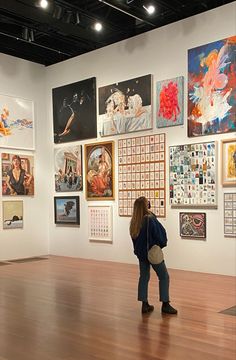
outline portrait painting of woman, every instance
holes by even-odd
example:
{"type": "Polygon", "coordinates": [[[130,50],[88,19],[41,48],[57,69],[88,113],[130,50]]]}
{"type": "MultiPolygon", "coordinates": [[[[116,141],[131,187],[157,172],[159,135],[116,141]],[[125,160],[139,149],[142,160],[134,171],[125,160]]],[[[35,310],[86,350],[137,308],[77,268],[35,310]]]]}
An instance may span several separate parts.
{"type": "Polygon", "coordinates": [[[34,178],[33,173],[34,167],[33,156],[23,155],[23,156],[16,154],[9,154],[9,160],[5,160],[2,157],[2,170],[6,170],[2,172],[3,176],[2,177],[2,195],[10,195],[14,196],[19,195],[34,195],[34,178]],[[6,171],[7,167],[8,171],[6,171]]]}
{"type": "Polygon", "coordinates": [[[105,143],[85,145],[85,153],[86,175],[86,195],[88,200],[98,199],[103,200],[114,199],[114,190],[113,167],[113,146],[113,142],[105,142],[105,143]]]}

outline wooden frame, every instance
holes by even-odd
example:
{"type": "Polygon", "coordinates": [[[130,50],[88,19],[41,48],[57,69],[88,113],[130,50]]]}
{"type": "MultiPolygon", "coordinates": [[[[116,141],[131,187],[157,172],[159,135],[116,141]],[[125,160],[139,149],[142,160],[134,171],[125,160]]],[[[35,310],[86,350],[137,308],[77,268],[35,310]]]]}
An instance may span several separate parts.
{"type": "Polygon", "coordinates": [[[55,224],[61,224],[80,225],[80,208],[79,210],[80,201],[79,196],[64,196],[59,197],[54,197],[54,214],[55,224]]]}
{"type": "Polygon", "coordinates": [[[179,215],[179,222],[180,236],[184,238],[190,238],[205,239],[206,237],[206,213],[186,212],[180,212],[179,215]]]}
{"type": "Polygon", "coordinates": [[[85,159],[85,171],[86,199],[89,200],[113,200],[115,192],[114,185],[114,141],[109,141],[111,142],[106,142],[90,144],[85,145],[84,155],[85,159]]]}
{"type": "Polygon", "coordinates": [[[222,185],[225,186],[235,186],[236,184],[236,140],[232,138],[230,139],[226,139],[221,141],[221,157],[222,177],[222,185]]]}
{"type": "Polygon", "coordinates": [[[89,239],[92,243],[93,242],[112,243],[112,235],[113,231],[112,222],[112,206],[106,206],[100,205],[98,206],[88,206],[89,239]]]}

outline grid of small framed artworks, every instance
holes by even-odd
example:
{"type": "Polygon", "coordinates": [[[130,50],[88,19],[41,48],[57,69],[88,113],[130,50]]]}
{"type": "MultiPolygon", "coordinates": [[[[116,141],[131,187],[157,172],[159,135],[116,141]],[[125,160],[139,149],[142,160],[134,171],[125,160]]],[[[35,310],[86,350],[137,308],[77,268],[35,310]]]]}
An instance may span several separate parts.
{"type": "Polygon", "coordinates": [[[89,231],[89,240],[92,241],[107,242],[112,243],[112,207],[110,206],[89,206],[88,209],[89,231]]]}
{"type": "Polygon", "coordinates": [[[165,134],[160,134],[121,139],[118,142],[118,165],[119,209],[119,216],[131,216],[135,199],[141,196],[144,196],[149,199],[153,213],[159,217],[165,217],[166,212],[165,165],[165,161],[166,157],[165,152],[165,134]]]}
{"type": "Polygon", "coordinates": [[[174,146],[170,146],[170,181],[169,185],[170,203],[172,207],[177,206],[201,206],[216,207],[217,203],[217,196],[216,179],[217,175],[216,152],[216,142],[205,142],[203,143],[190,144],[174,146]]]}
{"type": "Polygon", "coordinates": [[[236,237],[236,193],[225,193],[224,196],[224,235],[227,236],[232,237],[236,237]]]}

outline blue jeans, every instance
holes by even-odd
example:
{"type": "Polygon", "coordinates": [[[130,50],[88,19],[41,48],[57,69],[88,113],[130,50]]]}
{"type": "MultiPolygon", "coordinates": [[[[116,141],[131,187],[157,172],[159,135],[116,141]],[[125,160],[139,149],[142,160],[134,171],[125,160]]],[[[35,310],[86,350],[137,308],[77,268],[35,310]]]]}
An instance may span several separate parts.
{"type": "Polygon", "coordinates": [[[138,301],[148,301],[148,285],[150,278],[150,265],[156,273],[159,280],[159,297],[161,302],[168,302],[169,300],[169,275],[164,261],[161,263],[157,265],[150,264],[148,261],[139,261],[140,277],[139,276],[138,289],[138,301]]]}

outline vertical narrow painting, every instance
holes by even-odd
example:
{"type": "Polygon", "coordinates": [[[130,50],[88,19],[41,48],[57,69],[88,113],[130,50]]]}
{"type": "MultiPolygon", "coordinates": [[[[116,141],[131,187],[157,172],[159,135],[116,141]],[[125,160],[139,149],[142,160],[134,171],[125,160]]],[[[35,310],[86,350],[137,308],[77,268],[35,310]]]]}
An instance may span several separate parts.
{"type": "Polygon", "coordinates": [[[87,200],[110,200],[114,199],[114,142],[104,142],[101,143],[85,145],[85,165],[86,187],[86,196],[87,200]]]}
{"type": "Polygon", "coordinates": [[[236,67],[236,60],[235,56],[236,50],[236,36],[227,38],[188,50],[188,136],[191,137],[231,132],[236,130],[236,83],[235,79],[236,67]]]}
{"type": "Polygon", "coordinates": [[[54,150],[55,180],[55,188],[56,192],[76,191],[80,191],[83,189],[82,168],[82,145],[78,145],[74,146],[61,147],[54,150]]]}
{"type": "Polygon", "coordinates": [[[158,81],[156,85],[156,101],[157,105],[156,110],[157,108],[156,119],[156,126],[159,128],[172,126],[179,125],[183,124],[184,111],[183,110],[183,93],[184,77],[180,76],[169,80],[158,81]]]}
{"type": "Polygon", "coordinates": [[[151,74],[106,86],[99,88],[99,132],[101,136],[106,136],[127,133],[150,129],[153,127],[152,120],[152,76],[151,74]]]}
{"type": "Polygon", "coordinates": [[[234,139],[230,139],[222,140],[222,149],[221,147],[222,155],[222,159],[221,163],[222,169],[222,185],[225,186],[235,186],[236,184],[236,138],[234,139]]]}
{"type": "Polygon", "coordinates": [[[66,197],[54,197],[54,212],[55,224],[70,224],[79,225],[80,223],[80,201],[79,196],[68,196],[66,197]]]}
{"type": "Polygon", "coordinates": [[[90,206],[89,205],[88,210],[89,235],[88,236],[90,241],[100,242],[107,243],[112,243],[112,235],[113,231],[112,226],[112,207],[110,206],[90,206]]]}
{"type": "Polygon", "coordinates": [[[33,102],[30,100],[0,94],[0,110],[1,114],[0,121],[0,147],[9,148],[16,148],[29,150],[33,150],[35,146],[34,143],[34,115],[33,102]]]}
{"type": "Polygon", "coordinates": [[[2,195],[9,195],[13,196],[22,195],[26,195],[30,196],[34,195],[34,158],[33,156],[8,153],[2,153],[2,195]]]}
{"type": "Polygon", "coordinates": [[[224,196],[224,235],[228,237],[234,237],[236,240],[236,192],[232,193],[225,193],[224,196]]]}
{"type": "Polygon", "coordinates": [[[198,238],[205,239],[206,237],[206,213],[198,213],[182,212],[179,214],[180,224],[180,235],[181,237],[190,238],[198,238]]]}
{"type": "Polygon", "coordinates": [[[54,142],[55,143],[62,143],[92,138],[97,138],[96,105],[96,78],[91,78],[74,83],[56,88],[52,89],[53,109],[54,142]]]}
{"type": "Polygon", "coordinates": [[[10,229],[23,228],[23,201],[3,201],[3,229],[10,229]]]}

